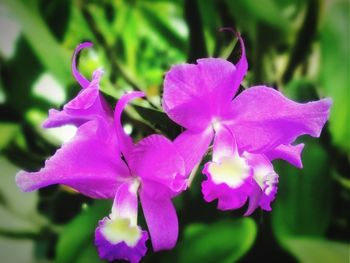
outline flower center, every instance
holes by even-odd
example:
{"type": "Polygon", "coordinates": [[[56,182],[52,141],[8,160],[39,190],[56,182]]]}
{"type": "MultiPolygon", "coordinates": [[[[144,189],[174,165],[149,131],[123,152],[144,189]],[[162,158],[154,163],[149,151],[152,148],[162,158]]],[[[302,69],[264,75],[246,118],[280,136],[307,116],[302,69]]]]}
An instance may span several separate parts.
{"type": "Polygon", "coordinates": [[[249,167],[245,159],[241,157],[237,154],[233,156],[229,157],[225,157],[221,159],[220,163],[211,163],[209,169],[212,179],[216,184],[226,183],[229,187],[233,188],[237,188],[238,186],[242,185],[244,181],[249,175],[249,167]]]}
{"type": "Polygon", "coordinates": [[[123,241],[130,247],[134,247],[137,243],[141,237],[141,231],[139,227],[137,225],[133,226],[130,225],[130,220],[128,219],[121,218],[117,218],[115,219],[110,219],[106,221],[105,222],[102,228],[102,233],[104,236],[110,243],[115,244],[119,243],[123,241]]]}

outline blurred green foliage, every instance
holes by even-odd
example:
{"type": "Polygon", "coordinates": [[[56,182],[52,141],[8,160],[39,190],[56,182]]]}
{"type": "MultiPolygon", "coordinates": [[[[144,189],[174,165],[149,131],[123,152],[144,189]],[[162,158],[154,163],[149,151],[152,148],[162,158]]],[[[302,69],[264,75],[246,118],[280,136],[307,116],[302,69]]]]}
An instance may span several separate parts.
{"type": "Polygon", "coordinates": [[[160,111],[163,74],[175,63],[192,62],[203,56],[223,57],[235,63],[240,53],[232,34],[219,32],[220,27],[230,27],[240,31],[246,43],[250,70],[243,84],[244,88],[261,83],[277,88],[295,100],[304,101],[330,96],[333,100],[331,118],[320,139],[302,138],[306,145],[303,156],[304,170],[299,170],[285,163],[275,162],[280,178],[279,191],[271,213],[255,212],[251,218],[242,218],[243,210],[228,212],[217,211],[214,204],[208,204],[203,201],[199,190],[200,174],[195,179],[190,190],[176,200],[180,223],[180,235],[177,247],[172,251],[147,254],[143,262],[257,262],[265,259],[274,262],[349,262],[350,148],[350,111],[349,2],[345,0],[236,0],[174,0],[118,0],[112,1],[70,0],[0,0],[0,179],[0,254],[4,262],[23,262],[23,254],[27,262],[49,261],[62,262],[101,262],[93,245],[93,233],[99,219],[108,214],[110,202],[94,201],[78,195],[65,187],[49,187],[34,193],[21,194],[14,184],[15,173],[20,169],[35,170],[42,166],[45,159],[52,155],[70,130],[44,131],[39,124],[46,118],[48,108],[61,106],[78,92],[79,88],[70,74],[70,58],[77,43],[88,40],[95,44],[94,48],[83,52],[79,60],[79,70],[89,77],[95,68],[102,67],[105,71],[101,86],[106,98],[113,103],[126,90],[144,90],[150,100],[128,111],[127,120],[132,128],[132,134],[136,139],[152,132],[159,132],[173,138],[182,130],[160,111]]]}

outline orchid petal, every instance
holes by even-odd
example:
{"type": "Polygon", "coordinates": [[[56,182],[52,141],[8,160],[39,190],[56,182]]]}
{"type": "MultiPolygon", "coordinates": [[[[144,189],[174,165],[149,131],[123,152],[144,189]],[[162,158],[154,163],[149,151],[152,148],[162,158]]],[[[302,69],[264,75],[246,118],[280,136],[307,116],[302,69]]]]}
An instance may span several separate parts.
{"type": "Polygon", "coordinates": [[[247,72],[248,68],[248,64],[246,56],[244,41],[243,40],[239,33],[237,35],[239,42],[241,46],[241,56],[239,60],[235,66],[236,66],[235,78],[234,79],[232,85],[232,89],[234,90],[234,94],[236,93],[239,88],[240,85],[243,80],[243,79],[247,72]]]}
{"type": "Polygon", "coordinates": [[[304,147],[304,144],[292,145],[284,145],[282,144],[271,150],[265,153],[265,154],[269,160],[280,159],[287,161],[293,165],[299,168],[303,167],[301,158],[301,154],[304,147]]]}
{"type": "Polygon", "coordinates": [[[326,99],[302,104],[290,100],[274,89],[263,86],[258,86],[249,89],[243,92],[232,101],[231,116],[227,123],[237,139],[237,143],[240,149],[250,152],[262,152],[271,150],[281,144],[288,144],[295,140],[296,137],[306,134],[316,137],[320,135],[322,128],[327,120],[329,115],[329,111],[331,104],[331,99],[326,99]]]}
{"type": "Polygon", "coordinates": [[[81,75],[76,66],[76,61],[78,53],[84,48],[91,47],[92,43],[88,42],[84,42],[77,47],[74,53],[72,61],[72,71],[73,75],[82,88],[82,91],[72,100],[65,105],[64,106],[62,111],[58,111],[53,109],[50,110],[48,119],[43,123],[43,127],[46,128],[57,127],[68,124],[72,124],[78,127],[87,121],[99,118],[103,119],[106,123],[110,123],[112,119],[112,112],[109,106],[102,96],[99,91],[99,84],[103,71],[101,70],[96,70],[93,74],[91,82],[81,75]]]}
{"type": "Polygon", "coordinates": [[[143,97],[146,95],[142,92],[129,92],[122,96],[118,101],[116,105],[114,115],[114,119],[116,127],[116,132],[118,140],[118,141],[121,151],[124,155],[126,158],[129,154],[129,153],[133,148],[133,143],[131,137],[125,133],[125,132],[122,125],[121,120],[122,113],[124,109],[130,101],[137,98],[143,97]]]}
{"type": "Polygon", "coordinates": [[[172,120],[184,127],[195,132],[200,132],[210,126],[212,118],[215,114],[212,113],[211,107],[207,106],[203,101],[197,100],[192,100],[185,104],[182,104],[170,110],[166,110],[165,102],[163,105],[163,109],[172,120]]]}
{"type": "Polygon", "coordinates": [[[238,37],[242,52],[241,57],[236,66],[226,60],[217,58],[207,58],[197,60],[197,64],[181,64],[172,67],[166,75],[164,81],[163,108],[170,118],[187,129],[196,130],[200,130],[209,126],[213,119],[222,116],[226,112],[230,102],[237,91],[247,71],[248,67],[243,39],[238,34],[238,37]]]}
{"type": "Polygon", "coordinates": [[[63,184],[71,187],[83,194],[93,198],[113,198],[120,182],[129,176],[129,172],[124,162],[118,156],[116,141],[115,137],[111,136],[109,137],[101,136],[97,133],[98,129],[98,122],[92,121],[79,127],[78,131],[74,138],[69,142],[63,145],[50,159],[45,162],[45,167],[39,171],[30,173],[22,171],[17,174],[16,179],[17,184],[22,191],[32,191],[53,184],[63,184]]]}
{"type": "Polygon", "coordinates": [[[214,58],[198,59],[196,64],[183,64],[172,67],[165,77],[164,83],[163,106],[164,110],[169,116],[173,120],[186,128],[193,130],[200,130],[206,127],[210,124],[212,118],[216,117],[229,103],[235,93],[235,91],[232,86],[235,76],[236,69],[234,65],[226,60],[214,58]]]}
{"type": "Polygon", "coordinates": [[[74,55],[73,53],[72,63],[71,68],[72,66],[72,71],[73,75],[82,88],[87,88],[90,84],[90,82],[78,71],[76,63],[77,57],[77,56],[82,49],[87,48],[92,46],[94,45],[90,42],[84,42],[80,44],[79,44],[75,50],[74,55]]]}
{"type": "Polygon", "coordinates": [[[87,110],[91,108],[98,97],[99,95],[99,84],[102,76],[104,72],[102,70],[98,69],[99,70],[94,71],[92,80],[88,87],[84,88],[79,94],[64,106],[67,110],[87,110]]]}
{"type": "Polygon", "coordinates": [[[106,122],[106,124],[110,124],[112,121],[112,112],[109,106],[102,96],[99,91],[99,82],[101,77],[103,73],[101,70],[96,70],[94,73],[93,78],[89,86],[84,89],[72,100],[65,105],[64,106],[62,111],[58,111],[53,109],[50,110],[48,119],[43,123],[43,127],[46,128],[56,127],[68,124],[72,124],[78,127],[84,123],[88,121],[100,118],[106,122]]]}
{"type": "Polygon", "coordinates": [[[186,187],[185,168],[185,164],[182,156],[177,151],[173,143],[165,137],[160,135],[151,135],[141,140],[138,144],[134,146],[134,149],[127,159],[129,166],[133,172],[143,180],[149,180],[158,183],[164,187],[169,188],[175,195],[181,191],[186,187]]]}
{"type": "Polygon", "coordinates": [[[164,198],[156,199],[152,197],[146,192],[142,190],[140,193],[140,198],[143,210],[143,211],[151,238],[152,244],[154,251],[165,250],[172,249],[175,245],[177,241],[178,237],[178,220],[175,208],[174,207],[170,198],[164,198]]]}
{"type": "Polygon", "coordinates": [[[212,129],[207,129],[201,132],[194,132],[187,130],[181,133],[174,141],[175,148],[176,148],[183,158],[185,162],[185,175],[189,175],[195,166],[199,164],[201,160],[207,151],[210,144],[214,135],[212,129]]]}
{"type": "Polygon", "coordinates": [[[246,157],[250,166],[252,167],[253,173],[254,183],[251,192],[249,196],[249,205],[247,210],[245,214],[247,216],[254,212],[255,209],[259,206],[264,210],[271,211],[270,203],[274,200],[277,192],[278,176],[275,172],[271,163],[264,155],[258,154],[246,154],[246,157]]]}

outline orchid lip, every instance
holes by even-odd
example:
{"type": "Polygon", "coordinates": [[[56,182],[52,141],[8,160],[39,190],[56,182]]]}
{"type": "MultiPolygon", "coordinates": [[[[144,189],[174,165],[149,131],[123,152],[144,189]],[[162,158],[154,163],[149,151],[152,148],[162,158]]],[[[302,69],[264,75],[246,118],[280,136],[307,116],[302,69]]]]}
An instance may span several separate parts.
{"type": "Polygon", "coordinates": [[[119,217],[116,221],[106,217],[99,221],[99,225],[95,232],[95,244],[97,247],[100,258],[110,261],[119,260],[126,260],[130,262],[140,262],[141,259],[145,254],[147,250],[146,243],[148,236],[147,232],[142,230],[138,225],[131,225],[130,221],[126,218],[119,217]]]}
{"type": "Polygon", "coordinates": [[[265,192],[265,194],[269,195],[273,188],[278,182],[278,177],[276,177],[276,174],[268,167],[261,166],[254,168],[254,179],[261,189],[261,190],[265,192]]]}
{"type": "Polygon", "coordinates": [[[270,169],[268,167],[260,166],[255,168],[254,169],[254,178],[257,183],[262,190],[264,189],[265,182],[268,174],[270,173],[270,169]]]}
{"type": "Polygon", "coordinates": [[[133,247],[137,244],[141,237],[141,230],[137,225],[133,225],[128,218],[118,218],[112,219],[110,218],[105,221],[103,226],[101,228],[101,232],[106,239],[107,240],[112,244],[117,244],[121,242],[125,242],[129,247],[133,247]]]}
{"type": "Polygon", "coordinates": [[[227,184],[230,188],[236,188],[242,185],[247,178],[249,177],[250,173],[250,168],[245,159],[241,157],[237,154],[233,156],[229,157],[225,157],[220,160],[220,163],[216,163],[214,162],[210,163],[208,170],[214,183],[219,184],[223,183],[227,184]]]}

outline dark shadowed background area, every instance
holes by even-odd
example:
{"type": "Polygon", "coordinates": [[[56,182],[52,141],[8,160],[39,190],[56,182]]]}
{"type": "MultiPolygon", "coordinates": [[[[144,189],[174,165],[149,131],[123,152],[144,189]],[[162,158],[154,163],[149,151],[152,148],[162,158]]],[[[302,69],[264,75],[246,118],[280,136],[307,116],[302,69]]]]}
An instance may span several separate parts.
{"type": "MultiPolygon", "coordinates": [[[[149,251],[142,262],[262,262],[320,262],[349,263],[350,211],[350,114],[349,0],[235,0],[174,0],[113,1],[81,0],[0,0],[0,261],[5,263],[64,262],[90,263],[101,262],[93,244],[93,233],[99,219],[109,213],[111,202],[85,198],[67,187],[55,186],[30,193],[21,193],[15,185],[14,177],[20,169],[34,171],[42,167],[46,158],[52,155],[60,145],[74,136],[75,128],[69,126],[56,129],[45,130],[40,126],[50,108],[58,108],[75,96],[80,89],[70,73],[71,57],[76,45],[84,41],[93,41],[94,47],[83,51],[79,58],[79,70],[88,78],[96,68],[103,68],[105,72],[100,86],[106,97],[112,104],[126,91],[139,89],[145,91],[153,106],[160,107],[163,76],[171,65],[187,61],[192,62],[201,57],[223,57],[235,63],[241,54],[233,33],[218,31],[223,27],[229,27],[241,32],[246,44],[249,70],[241,89],[257,84],[264,84],[277,89],[296,101],[316,100],[322,97],[333,97],[333,105],[330,119],[319,139],[306,137],[301,139],[306,145],[303,155],[304,169],[299,170],[284,162],[274,162],[280,177],[279,191],[270,213],[257,210],[250,218],[242,217],[246,208],[232,212],[217,211],[215,202],[208,204],[203,201],[200,190],[202,176],[199,172],[190,189],[175,200],[180,222],[180,237],[175,250],[154,254],[148,241],[149,251]]],[[[127,128],[136,140],[156,130],[173,139],[181,129],[148,104],[132,109],[125,117],[127,128]]],[[[143,216],[140,210],[141,225],[143,216]]]]}

